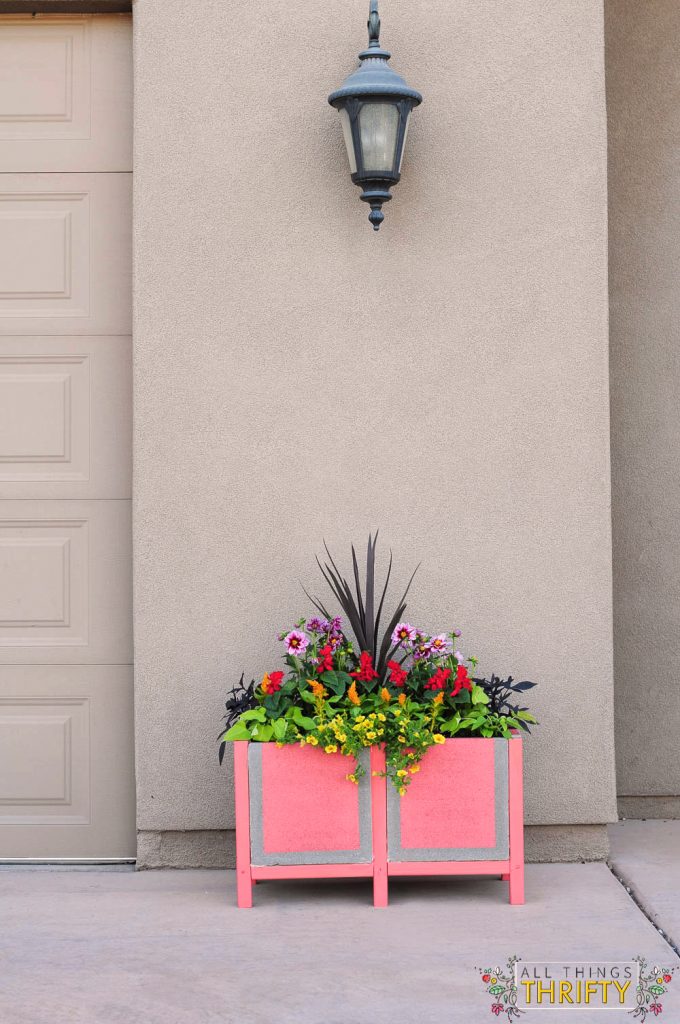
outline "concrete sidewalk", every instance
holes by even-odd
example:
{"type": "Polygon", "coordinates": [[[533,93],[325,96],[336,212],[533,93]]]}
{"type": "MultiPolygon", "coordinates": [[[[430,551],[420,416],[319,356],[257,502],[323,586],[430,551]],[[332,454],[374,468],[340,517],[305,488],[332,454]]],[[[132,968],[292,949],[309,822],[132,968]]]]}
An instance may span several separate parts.
{"type": "MultiPolygon", "coordinates": [[[[362,881],[314,883],[266,883],[257,885],[253,910],[236,910],[233,872],[204,871],[114,872],[0,870],[0,933],[2,937],[1,1024],[365,1024],[423,1024],[492,1021],[490,1002],[475,967],[504,963],[511,954],[539,961],[628,960],[638,953],[666,967],[678,959],[604,863],[528,866],[526,906],[510,907],[505,884],[494,879],[400,880],[392,884],[390,908],[373,910],[370,886],[362,881]]],[[[548,1018],[533,1010],[522,1019],[543,1024],[559,1021],[603,1023],[602,1011],[553,1010],[548,1018]]],[[[680,971],[664,1000],[663,1021],[680,1020],[680,971]]],[[[622,1011],[609,1011],[606,1024],[634,1020],[622,1011]]]]}
{"type": "Polygon", "coordinates": [[[625,820],[609,827],[611,850],[609,861],[613,871],[630,888],[633,895],[657,927],[661,928],[677,951],[680,947],[680,820],[625,820]]]}

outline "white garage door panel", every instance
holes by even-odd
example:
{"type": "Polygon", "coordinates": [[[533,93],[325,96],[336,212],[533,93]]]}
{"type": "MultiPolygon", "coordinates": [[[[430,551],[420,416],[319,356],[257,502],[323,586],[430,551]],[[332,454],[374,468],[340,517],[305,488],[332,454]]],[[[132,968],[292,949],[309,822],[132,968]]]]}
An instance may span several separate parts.
{"type": "Polygon", "coordinates": [[[131,489],[131,345],[129,337],[109,337],[0,337],[0,498],[130,498],[131,489]]]}
{"type": "Polygon", "coordinates": [[[131,19],[119,16],[37,17],[4,18],[0,29],[0,171],[131,171],[132,82],[131,61],[131,19]]]}
{"type": "Polygon", "coordinates": [[[131,530],[129,501],[16,501],[0,501],[0,664],[124,664],[132,662],[131,585],[131,530]]]}
{"type": "Polygon", "coordinates": [[[135,855],[134,816],[127,810],[134,805],[132,694],[132,668],[124,666],[15,666],[11,668],[0,666],[0,859],[44,857],[112,857],[129,858],[135,855]],[[41,845],[36,837],[46,835],[41,845]]]}
{"type": "Polygon", "coordinates": [[[4,335],[129,335],[131,331],[131,176],[127,174],[0,174],[0,332],[4,335]]]}
{"type": "Polygon", "coordinates": [[[131,18],[122,16],[0,17],[0,858],[128,858],[135,853],[131,575],[131,18]]]}

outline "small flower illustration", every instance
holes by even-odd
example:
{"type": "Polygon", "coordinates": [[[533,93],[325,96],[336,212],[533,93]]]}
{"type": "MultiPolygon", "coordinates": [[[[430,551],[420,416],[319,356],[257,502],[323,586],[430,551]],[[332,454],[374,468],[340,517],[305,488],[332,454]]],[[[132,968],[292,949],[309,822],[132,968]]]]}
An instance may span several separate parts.
{"type": "Polygon", "coordinates": [[[636,991],[636,1007],[629,1011],[630,1015],[636,1018],[643,1024],[650,1013],[657,1017],[663,1012],[663,1006],[659,998],[667,991],[667,987],[672,980],[675,968],[670,969],[654,965],[651,971],[648,970],[648,963],[642,956],[632,958],[639,964],[639,980],[636,991]]]}
{"type": "Polygon", "coordinates": [[[514,978],[515,965],[520,958],[516,956],[508,958],[506,970],[498,966],[494,968],[488,967],[478,969],[488,994],[494,998],[490,1008],[496,1018],[504,1014],[510,1023],[524,1012],[517,1007],[517,991],[514,978]]]}

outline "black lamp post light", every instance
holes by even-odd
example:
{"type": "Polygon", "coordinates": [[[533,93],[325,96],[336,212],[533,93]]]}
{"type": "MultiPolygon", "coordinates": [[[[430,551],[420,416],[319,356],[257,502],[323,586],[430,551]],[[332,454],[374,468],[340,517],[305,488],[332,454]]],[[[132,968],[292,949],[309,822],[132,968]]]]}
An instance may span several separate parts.
{"type": "Polygon", "coordinates": [[[348,76],[341,87],[329,96],[328,102],[339,111],[349,160],[352,181],[362,188],[361,200],[370,204],[369,220],[377,232],[384,218],[381,206],[391,199],[390,189],[400,180],[401,165],[411,110],[422,102],[421,94],[407,85],[404,79],[388,65],[391,54],[379,46],[380,20],[378,13],[378,0],[370,0],[368,27],[369,47],[359,54],[360,66],[348,76]]]}

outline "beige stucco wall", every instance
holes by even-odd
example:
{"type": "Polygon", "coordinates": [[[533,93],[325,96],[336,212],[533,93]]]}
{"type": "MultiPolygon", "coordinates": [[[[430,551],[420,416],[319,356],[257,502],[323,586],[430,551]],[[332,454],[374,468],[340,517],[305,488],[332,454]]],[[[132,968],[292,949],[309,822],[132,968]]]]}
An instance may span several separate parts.
{"type": "Polygon", "coordinates": [[[607,0],[607,85],[609,120],[610,285],[616,700],[618,786],[625,814],[676,815],[680,812],[680,760],[677,753],[680,728],[680,476],[678,465],[680,446],[680,350],[678,346],[680,309],[680,6],[676,0],[607,0]]]}
{"type": "Polygon", "coordinates": [[[317,585],[312,559],[325,537],[337,552],[378,526],[396,554],[400,580],[421,559],[408,616],[435,629],[457,624],[482,667],[540,681],[534,702],[542,725],[527,746],[527,821],[540,824],[601,823],[614,817],[606,231],[606,135],[602,0],[382,1],[383,43],[396,54],[394,64],[426,97],[411,127],[403,175],[379,235],[372,232],[348,174],[337,114],[325,103],[365,43],[366,0],[273,0],[264,7],[211,0],[137,0],[135,7],[135,593],[138,825],[160,853],[157,832],[222,829],[234,824],[227,773],[217,768],[215,741],[226,689],[243,670],[260,674],[276,653],[275,633],[307,607],[298,580],[317,585]]]}

